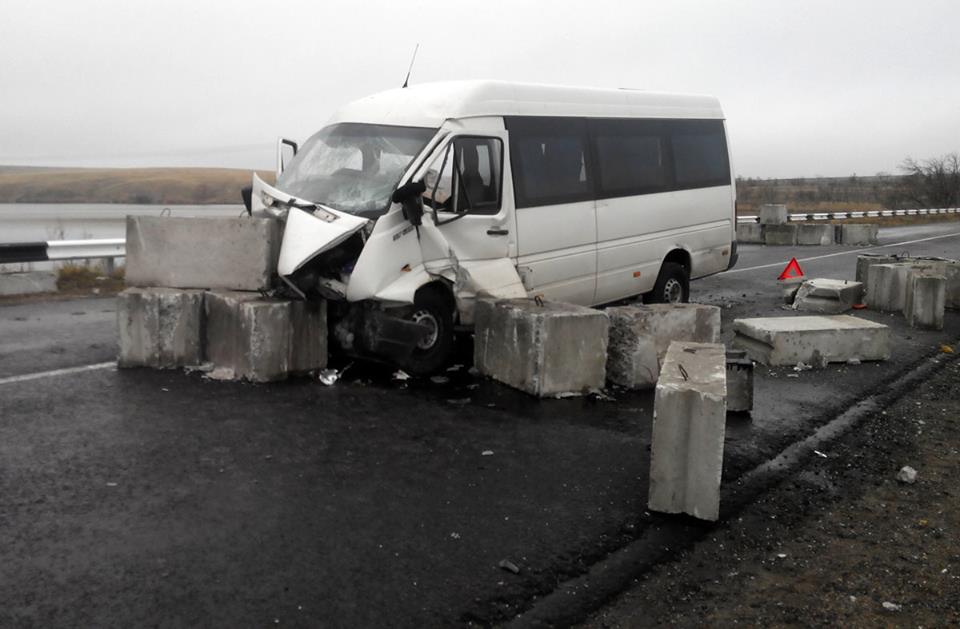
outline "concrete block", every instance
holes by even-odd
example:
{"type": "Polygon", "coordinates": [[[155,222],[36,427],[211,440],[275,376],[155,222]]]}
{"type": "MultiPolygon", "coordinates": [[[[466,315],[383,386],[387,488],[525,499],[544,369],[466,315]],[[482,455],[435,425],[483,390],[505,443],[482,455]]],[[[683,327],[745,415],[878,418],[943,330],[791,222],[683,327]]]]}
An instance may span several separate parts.
{"type": "Polygon", "coordinates": [[[861,303],[863,296],[863,283],[844,280],[822,279],[810,279],[803,282],[798,291],[793,304],[795,310],[833,314],[837,314],[848,311],[856,304],[861,303]]]}
{"type": "Polygon", "coordinates": [[[777,280],[777,284],[780,289],[785,304],[793,304],[800,287],[804,281],[802,277],[793,277],[781,280],[777,280]]]}
{"type": "Polygon", "coordinates": [[[285,379],[289,374],[306,372],[326,367],[327,356],[326,302],[310,302],[263,298],[259,294],[227,291],[211,291],[206,294],[206,358],[213,363],[215,376],[226,379],[244,379],[256,382],[267,382],[285,379]]]}
{"type": "Polygon", "coordinates": [[[797,234],[797,244],[804,246],[821,246],[834,244],[834,230],[832,225],[826,224],[799,224],[797,234]]]}
{"type": "Polygon", "coordinates": [[[960,309],[960,261],[950,259],[936,258],[917,258],[909,257],[899,259],[903,262],[914,264],[922,264],[927,268],[931,269],[934,274],[943,276],[946,281],[946,294],[945,296],[947,309],[960,309]]]}
{"type": "Polygon", "coordinates": [[[125,281],[132,286],[161,286],[179,288],[199,288],[255,291],[271,287],[275,274],[282,232],[280,221],[270,218],[187,218],[128,216],[126,236],[127,257],[125,281]]]}
{"type": "Polygon", "coordinates": [[[782,204],[765,204],[760,206],[759,215],[759,222],[763,225],[782,225],[788,223],[789,218],[787,206],[782,204]]]}
{"type": "Polygon", "coordinates": [[[764,225],[757,223],[737,223],[736,230],[737,242],[745,244],[764,244],[764,225]]]}
{"type": "Polygon", "coordinates": [[[785,224],[783,225],[766,225],[764,231],[765,244],[769,246],[793,246],[797,244],[798,224],[785,224]]]}
{"type": "Polygon", "coordinates": [[[726,407],[728,412],[747,412],[752,411],[754,387],[754,373],[753,362],[748,357],[745,350],[726,350],[726,407]]]}
{"type": "Polygon", "coordinates": [[[173,368],[201,364],[204,358],[203,346],[204,338],[204,291],[163,288],[128,288],[117,296],[117,313],[119,344],[118,367],[133,367],[173,368]]]}
{"type": "Polygon", "coordinates": [[[719,517],[720,489],[723,457],[726,411],[726,368],[725,351],[723,345],[677,342],[671,344],[666,354],[660,379],[656,388],[652,437],[648,507],[652,510],[669,513],[684,513],[706,520],[715,520],[719,517]]]}
{"type": "Polygon", "coordinates": [[[866,290],[866,303],[869,308],[883,312],[903,312],[906,302],[907,282],[910,271],[910,265],[899,263],[893,264],[876,264],[871,266],[868,273],[868,284],[866,290]]]}
{"type": "Polygon", "coordinates": [[[543,302],[539,306],[534,300],[522,299],[501,300],[479,299],[475,311],[475,367],[482,373],[508,385],[540,397],[576,394],[602,389],[605,383],[609,321],[605,312],[576,305],[558,302],[543,302]]]}
{"type": "Polygon", "coordinates": [[[606,312],[610,320],[610,333],[606,371],[608,380],[622,386],[632,388],[653,388],[656,384],[664,357],[672,341],[683,341],[715,343],[719,340],[721,317],[719,307],[699,304],[650,304],[607,308],[606,312]]]}
{"type": "Polygon", "coordinates": [[[905,305],[904,313],[910,326],[916,328],[939,330],[943,329],[946,298],[946,279],[942,276],[935,275],[921,271],[911,273],[908,280],[909,284],[905,305]]]}
{"type": "Polygon", "coordinates": [[[55,273],[40,271],[26,271],[28,272],[0,273],[0,296],[33,294],[54,292],[58,290],[55,273]]]}
{"type": "Polygon", "coordinates": [[[800,362],[821,367],[831,362],[846,362],[852,359],[863,361],[886,360],[890,355],[890,330],[887,326],[847,315],[811,316],[739,319],[734,321],[734,334],[733,347],[745,350],[752,360],[771,366],[795,365],[800,362]]]}
{"type": "Polygon", "coordinates": [[[869,245],[878,244],[878,224],[842,224],[840,227],[840,236],[837,242],[847,245],[869,245]]]}
{"type": "Polygon", "coordinates": [[[868,278],[871,267],[877,264],[889,264],[896,263],[900,260],[897,256],[873,254],[863,254],[858,256],[857,260],[855,280],[864,284],[865,289],[869,291],[869,280],[868,278]]]}

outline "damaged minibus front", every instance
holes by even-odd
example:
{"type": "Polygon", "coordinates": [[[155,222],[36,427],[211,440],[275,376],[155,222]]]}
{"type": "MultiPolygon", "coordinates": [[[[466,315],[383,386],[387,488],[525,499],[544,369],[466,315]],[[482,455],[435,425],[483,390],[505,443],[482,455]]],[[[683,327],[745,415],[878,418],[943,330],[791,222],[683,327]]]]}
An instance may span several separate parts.
{"type": "Polygon", "coordinates": [[[379,356],[394,361],[415,375],[431,373],[443,367],[454,346],[454,325],[471,323],[473,302],[477,296],[522,297],[527,296],[510,256],[512,208],[502,203],[504,132],[466,135],[453,124],[439,129],[339,121],[324,128],[301,147],[272,187],[255,175],[249,208],[257,215],[271,215],[286,222],[277,269],[287,289],[304,299],[326,299],[332,339],[345,353],[379,356]]]}

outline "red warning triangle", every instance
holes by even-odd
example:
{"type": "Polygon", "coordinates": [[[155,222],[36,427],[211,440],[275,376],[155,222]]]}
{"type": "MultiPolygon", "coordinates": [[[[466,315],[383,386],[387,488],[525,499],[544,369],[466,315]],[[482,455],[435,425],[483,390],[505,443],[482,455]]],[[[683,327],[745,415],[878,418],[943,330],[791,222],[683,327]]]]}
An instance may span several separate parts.
{"type": "Polygon", "coordinates": [[[777,279],[782,280],[802,277],[805,275],[795,257],[793,257],[777,279]]]}

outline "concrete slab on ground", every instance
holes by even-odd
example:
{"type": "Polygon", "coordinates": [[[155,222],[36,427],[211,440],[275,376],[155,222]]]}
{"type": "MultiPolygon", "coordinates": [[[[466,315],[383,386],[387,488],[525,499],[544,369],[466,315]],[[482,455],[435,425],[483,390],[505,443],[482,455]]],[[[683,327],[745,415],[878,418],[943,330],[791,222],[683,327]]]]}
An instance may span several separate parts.
{"type": "Polygon", "coordinates": [[[848,311],[856,304],[861,303],[863,296],[863,283],[841,280],[814,278],[803,281],[794,299],[793,308],[797,310],[830,314],[837,314],[848,311]]]}
{"type": "Polygon", "coordinates": [[[767,317],[735,320],[733,326],[735,336],[733,342],[735,348],[746,350],[751,359],[766,365],[794,365],[802,363],[818,367],[834,362],[886,360],[890,355],[890,330],[888,326],[848,315],[830,316],[767,317]]]}

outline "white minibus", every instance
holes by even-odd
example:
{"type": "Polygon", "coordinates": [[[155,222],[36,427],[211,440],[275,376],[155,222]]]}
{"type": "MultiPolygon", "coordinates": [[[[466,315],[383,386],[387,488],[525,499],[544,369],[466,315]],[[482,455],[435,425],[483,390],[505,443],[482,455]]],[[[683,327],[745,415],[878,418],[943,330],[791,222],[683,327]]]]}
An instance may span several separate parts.
{"type": "Polygon", "coordinates": [[[413,86],[371,95],[341,108],[327,125],[300,146],[284,138],[278,146],[278,174],[272,187],[256,176],[245,197],[252,214],[277,216],[285,221],[278,271],[288,290],[305,299],[326,299],[332,339],[347,353],[385,356],[417,375],[436,371],[449,359],[456,331],[470,328],[476,298],[533,297],[596,306],[642,296],[648,301],[686,302],[690,280],[724,271],[736,263],[735,194],[722,109],[714,97],[485,81],[458,81],[413,86]]]}

